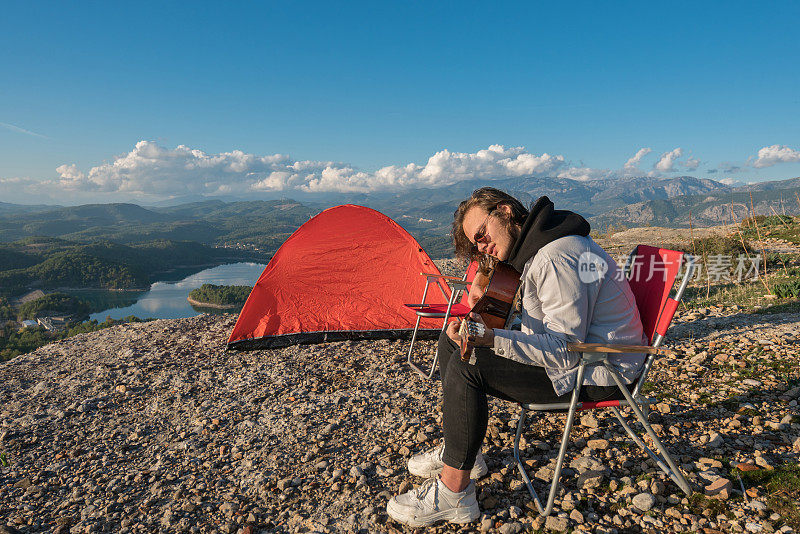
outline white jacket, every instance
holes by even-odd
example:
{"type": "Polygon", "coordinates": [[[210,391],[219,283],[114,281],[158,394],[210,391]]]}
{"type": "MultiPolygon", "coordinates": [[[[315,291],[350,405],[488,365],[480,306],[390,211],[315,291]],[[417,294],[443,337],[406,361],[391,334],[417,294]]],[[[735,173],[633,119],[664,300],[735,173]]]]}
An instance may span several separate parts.
{"type": "MultiPolygon", "coordinates": [[[[494,329],[494,350],[496,354],[523,363],[544,367],[558,396],[574,390],[580,353],[566,350],[566,342],[605,343],[647,345],[635,300],[628,283],[621,275],[620,269],[610,255],[589,237],[572,235],[554,240],[543,247],[526,263],[522,274],[520,288],[522,310],[520,315],[521,329],[494,329]],[[608,266],[605,272],[596,268],[604,263],[608,266]]],[[[645,358],[644,354],[610,354],[609,361],[627,383],[631,383],[639,375],[645,358]]],[[[610,374],[600,365],[587,367],[584,377],[584,384],[604,386],[615,384],[610,374]]]]}

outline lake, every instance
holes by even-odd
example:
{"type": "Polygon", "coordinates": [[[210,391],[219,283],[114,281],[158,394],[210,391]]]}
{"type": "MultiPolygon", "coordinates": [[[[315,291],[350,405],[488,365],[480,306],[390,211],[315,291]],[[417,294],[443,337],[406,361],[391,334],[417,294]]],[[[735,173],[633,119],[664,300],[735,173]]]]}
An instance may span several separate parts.
{"type": "Polygon", "coordinates": [[[238,309],[221,310],[210,308],[196,308],[188,303],[187,298],[190,291],[207,283],[219,285],[242,285],[253,286],[267,265],[255,263],[234,263],[207,269],[173,282],[154,282],[148,291],[135,292],[125,291],[120,292],[96,290],[74,291],[70,293],[96,304],[108,305],[108,309],[90,315],[90,319],[95,319],[102,323],[108,316],[119,319],[132,315],[142,318],[168,319],[192,317],[204,313],[237,313],[238,309]]]}

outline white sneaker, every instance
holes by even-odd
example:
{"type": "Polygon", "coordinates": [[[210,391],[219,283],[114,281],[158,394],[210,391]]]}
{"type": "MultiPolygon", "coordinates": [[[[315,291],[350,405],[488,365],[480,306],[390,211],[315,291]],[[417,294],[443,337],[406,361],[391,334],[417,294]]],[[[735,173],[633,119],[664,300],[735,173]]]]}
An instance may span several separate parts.
{"type": "MultiPolygon", "coordinates": [[[[418,454],[410,458],[408,462],[408,469],[411,474],[425,478],[430,478],[438,475],[442,470],[445,464],[442,459],[444,448],[443,441],[440,445],[423,453],[418,454]]],[[[484,459],[483,455],[479,452],[470,474],[470,479],[478,479],[484,476],[488,473],[488,468],[484,459]]]]}
{"type": "Polygon", "coordinates": [[[472,480],[462,492],[452,492],[437,478],[429,478],[420,486],[406,493],[394,497],[387,503],[387,513],[395,520],[413,527],[420,527],[432,525],[440,521],[447,521],[460,524],[472,522],[480,516],[480,510],[476,498],[475,485],[472,480]]]}

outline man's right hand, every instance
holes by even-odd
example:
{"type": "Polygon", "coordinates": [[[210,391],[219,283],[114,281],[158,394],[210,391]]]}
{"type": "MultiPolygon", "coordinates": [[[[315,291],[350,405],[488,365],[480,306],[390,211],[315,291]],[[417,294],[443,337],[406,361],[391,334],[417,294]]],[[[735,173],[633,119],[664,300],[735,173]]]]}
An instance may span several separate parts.
{"type": "Polygon", "coordinates": [[[458,333],[460,326],[460,319],[456,319],[448,324],[446,331],[447,336],[455,343],[459,346],[461,343],[461,338],[458,333]]]}

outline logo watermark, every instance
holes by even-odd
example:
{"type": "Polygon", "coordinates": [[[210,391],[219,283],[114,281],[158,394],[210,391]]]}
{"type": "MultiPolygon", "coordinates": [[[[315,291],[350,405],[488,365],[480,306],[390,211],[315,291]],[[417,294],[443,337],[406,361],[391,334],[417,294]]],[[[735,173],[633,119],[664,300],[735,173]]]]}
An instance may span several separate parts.
{"type": "MultiPolygon", "coordinates": [[[[705,259],[700,255],[686,254],[687,259],[693,260],[694,265],[693,282],[708,279],[715,282],[730,282],[757,281],[760,275],[759,268],[763,262],[761,254],[750,255],[740,254],[738,256],[719,254],[708,255],[705,259]]],[[[685,265],[680,265],[673,261],[667,261],[660,258],[655,258],[646,265],[642,257],[637,255],[633,259],[629,265],[630,275],[627,279],[646,282],[656,279],[666,281],[669,272],[674,274],[685,269],[685,265]]],[[[619,268],[614,274],[616,279],[621,281],[626,278],[623,268],[619,268]]],[[[618,265],[625,265],[626,258],[619,258],[618,265]]]]}
{"type": "Polygon", "coordinates": [[[585,251],[579,258],[578,263],[579,271],[578,271],[581,282],[588,284],[596,282],[605,276],[608,271],[609,266],[605,259],[589,251],[585,251]]]}

